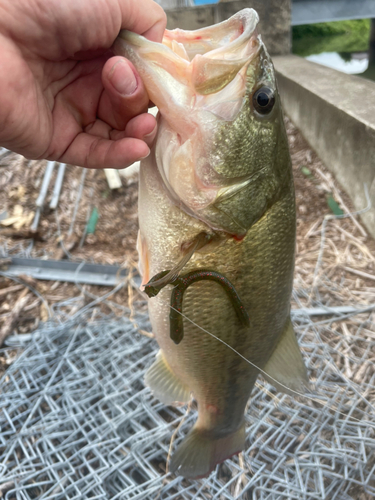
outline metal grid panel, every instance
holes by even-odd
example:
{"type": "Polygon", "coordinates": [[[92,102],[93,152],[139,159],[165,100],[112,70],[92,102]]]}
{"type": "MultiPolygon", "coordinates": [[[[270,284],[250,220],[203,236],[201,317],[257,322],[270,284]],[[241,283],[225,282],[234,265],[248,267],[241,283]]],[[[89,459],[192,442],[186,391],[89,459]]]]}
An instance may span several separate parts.
{"type": "Polygon", "coordinates": [[[313,323],[307,316],[295,315],[295,325],[315,389],[312,399],[276,394],[273,388],[260,379],[251,399],[246,417],[248,439],[242,462],[236,457],[221,464],[207,479],[192,481],[165,474],[165,465],[172,434],[183,419],[174,446],[180,441],[196,420],[195,409],[186,414],[186,407],[167,407],[157,401],[143,384],[144,373],[153,360],[158,345],[138,331],[149,328],[147,316],[137,316],[137,325],[128,319],[102,318],[94,324],[86,323],[83,316],[59,324],[47,323],[31,336],[25,351],[9,368],[2,380],[0,451],[0,484],[8,483],[5,499],[153,499],[254,499],[259,500],[288,499],[367,499],[375,496],[375,427],[373,407],[375,376],[371,367],[375,338],[367,333],[375,330],[370,311],[352,318],[358,323],[357,335],[345,339],[328,319],[313,323]],[[348,356],[356,383],[348,381],[336,368],[336,356],[348,356]],[[334,340],[328,345],[324,340],[327,336],[334,340]]]}

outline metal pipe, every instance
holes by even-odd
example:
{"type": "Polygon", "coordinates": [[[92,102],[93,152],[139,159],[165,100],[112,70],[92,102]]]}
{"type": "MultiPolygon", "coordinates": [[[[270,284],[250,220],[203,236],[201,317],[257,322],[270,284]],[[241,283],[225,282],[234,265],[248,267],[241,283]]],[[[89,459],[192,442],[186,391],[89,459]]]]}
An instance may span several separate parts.
{"type": "Polygon", "coordinates": [[[53,161],[49,161],[46,166],[41,188],[39,195],[36,201],[36,211],[34,219],[29,231],[36,232],[37,230],[40,218],[43,208],[45,198],[47,194],[48,189],[51,178],[55,164],[53,161]]]}
{"type": "Polygon", "coordinates": [[[87,173],[87,169],[83,168],[80,184],[78,189],[77,196],[75,204],[71,222],[68,233],[68,237],[70,237],[73,233],[74,225],[76,218],[80,201],[82,196],[85,179],[87,173]]]}
{"type": "Polygon", "coordinates": [[[47,193],[49,185],[52,175],[54,169],[55,163],[54,161],[48,161],[46,167],[44,176],[40,192],[38,197],[36,201],[36,204],[37,208],[43,208],[44,203],[47,193]]]}
{"type": "Polygon", "coordinates": [[[49,207],[51,209],[56,209],[59,199],[62,187],[66,166],[67,165],[63,163],[59,165],[59,167],[52,196],[49,207]]]}
{"type": "Polygon", "coordinates": [[[9,150],[8,150],[5,148],[0,148],[0,159],[1,161],[11,154],[13,152],[9,150]]]}

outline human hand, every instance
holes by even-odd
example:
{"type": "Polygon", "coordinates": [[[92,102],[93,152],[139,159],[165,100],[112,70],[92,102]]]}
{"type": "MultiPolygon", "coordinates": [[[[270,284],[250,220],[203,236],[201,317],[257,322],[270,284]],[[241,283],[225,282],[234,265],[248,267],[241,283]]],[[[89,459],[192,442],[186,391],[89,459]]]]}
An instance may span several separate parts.
{"type": "Polygon", "coordinates": [[[108,51],[120,30],[127,29],[143,35],[154,41],[161,41],[166,23],[166,16],[161,7],[152,0],[21,0],[0,0],[0,145],[33,159],[45,158],[92,168],[123,168],[149,154],[149,148],[156,134],[156,121],[152,115],[146,113],[149,99],[140,77],[131,63],[122,57],[115,57],[108,51]]]}

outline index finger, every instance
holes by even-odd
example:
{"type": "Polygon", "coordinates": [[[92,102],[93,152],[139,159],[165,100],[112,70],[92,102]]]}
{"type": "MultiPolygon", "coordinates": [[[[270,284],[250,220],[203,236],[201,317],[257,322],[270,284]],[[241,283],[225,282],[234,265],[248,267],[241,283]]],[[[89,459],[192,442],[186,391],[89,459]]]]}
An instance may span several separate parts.
{"type": "Polygon", "coordinates": [[[119,0],[119,4],[122,16],[121,28],[131,31],[144,36],[152,41],[161,42],[166,27],[167,19],[166,15],[162,7],[152,0],[119,0]]]}

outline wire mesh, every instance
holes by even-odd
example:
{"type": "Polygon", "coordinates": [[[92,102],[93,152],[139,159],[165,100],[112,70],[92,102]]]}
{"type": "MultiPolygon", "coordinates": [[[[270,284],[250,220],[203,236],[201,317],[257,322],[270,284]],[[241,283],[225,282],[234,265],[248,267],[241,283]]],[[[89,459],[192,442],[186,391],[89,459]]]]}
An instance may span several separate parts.
{"type": "MultiPolygon", "coordinates": [[[[95,323],[88,321],[88,312],[74,316],[64,311],[81,305],[68,301],[60,306],[60,322],[50,320],[32,334],[19,357],[9,368],[2,379],[0,451],[0,488],[6,499],[177,499],[191,500],[206,499],[345,499],[373,498],[375,494],[375,434],[374,409],[371,403],[375,389],[375,372],[372,368],[375,339],[372,311],[368,311],[351,317],[357,326],[357,334],[347,339],[335,327],[345,315],[314,322],[304,314],[294,314],[294,322],[314,387],[314,394],[298,398],[277,394],[272,387],[260,379],[252,395],[246,415],[247,434],[246,449],[241,458],[235,457],[218,466],[208,478],[194,481],[166,474],[166,462],[172,434],[179,425],[175,445],[181,440],[196,419],[194,408],[187,415],[186,407],[166,406],[157,401],[143,383],[144,373],[153,360],[157,343],[139,332],[150,328],[147,315],[138,314],[135,319],[97,316],[95,323]],[[351,382],[336,368],[335,356],[348,357],[353,375],[351,382]]],[[[13,344],[2,353],[15,349],[13,344]]]]}
{"type": "MultiPolygon", "coordinates": [[[[374,416],[375,388],[375,305],[367,303],[361,308],[330,307],[332,302],[342,304],[340,283],[331,280],[322,263],[326,228],[331,216],[322,221],[320,248],[312,282],[308,287],[298,276],[292,300],[299,309],[293,311],[292,318],[313,386],[313,392],[296,398],[278,393],[260,377],[252,394],[246,414],[247,447],[240,457],[235,457],[218,466],[206,479],[192,481],[166,473],[166,464],[172,436],[176,436],[172,448],[176,447],[196,420],[196,409],[184,406],[165,406],[154,398],[143,382],[144,374],[153,361],[157,348],[156,342],[141,333],[150,329],[147,315],[139,313],[133,318],[129,309],[122,307],[123,318],[103,314],[99,306],[125,283],[99,298],[78,286],[83,295],[51,306],[51,319],[31,334],[8,337],[7,348],[0,350],[4,359],[15,359],[1,379],[0,420],[0,494],[9,500],[54,499],[155,499],[198,500],[202,499],[305,500],[368,500],[375,497],[375,420],[374,416]],[[311,307],[327,309],[327,315],[311,318],[311,307]],[[350,321],[350,333],[340,325],[350,321]]],[[[31,248],[19,245],[0,247],[0,256],[28,256],[31,248]]]]}

